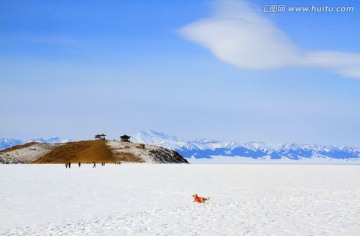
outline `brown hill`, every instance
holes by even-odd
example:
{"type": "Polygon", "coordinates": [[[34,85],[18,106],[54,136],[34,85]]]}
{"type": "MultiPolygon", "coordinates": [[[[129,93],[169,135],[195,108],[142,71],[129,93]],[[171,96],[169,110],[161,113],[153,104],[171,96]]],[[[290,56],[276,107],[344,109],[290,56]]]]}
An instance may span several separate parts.
{"type": "Polygon", "coordinates": [[[114,163],[115,159],[112,154],[111,150],[107,146],[104,140],[97,141],[87,141],[71,142],[57,148],[35,161],[34,163],[64,163],[69,161],[72,162],[90,163],[95,162],[104,162],[108,163],[110,162],[114,163]]]}
{"type": "Polygon", "coordinates": [[[65,163],[69,161],[73,163],[91,163],[95,162],[99,163],[103,162],[107,163],[124,162],[136,162],[159,163],[187,163],[186,159],[181,156],[177,152],[156,146],[132,143],[115,141],[95,140],[97,141],[84,141],[72,142],[61,144],[48,144],[30,143],[3,150],[0,153],[0,163],[36,163],[40,164],[45,163],[65,163]]]}

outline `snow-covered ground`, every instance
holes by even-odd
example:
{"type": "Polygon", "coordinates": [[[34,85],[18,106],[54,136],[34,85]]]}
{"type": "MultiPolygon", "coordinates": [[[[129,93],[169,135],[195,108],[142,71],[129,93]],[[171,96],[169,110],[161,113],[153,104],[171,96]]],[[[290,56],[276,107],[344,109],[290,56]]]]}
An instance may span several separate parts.
{"type": "Polygon", "coordinates": [[[62,165],[0,165],[0,235],[357,235],[360,231],[360,165],[336,165],[244,164],[230,165],[222,164],[194,165],[164,164],[160,165],[134,164],[125,164],[92,167],[91,165],[73,166],[68,170],[62,165]],[[192,197],[194,193],[211,197],[210,201],[205,204],[194,203],[192,197]]]}

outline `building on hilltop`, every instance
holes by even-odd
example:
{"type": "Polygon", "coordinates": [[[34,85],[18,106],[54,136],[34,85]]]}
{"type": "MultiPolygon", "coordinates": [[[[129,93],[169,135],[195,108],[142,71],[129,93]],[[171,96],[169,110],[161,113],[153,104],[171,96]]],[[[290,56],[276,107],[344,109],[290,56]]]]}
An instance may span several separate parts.
{"type": "Polygon", "coordinates": [[[120,137],[120,141],[123,142],[130,142],[130,140],[131,136],[125,135],[121,136],[120,137]]]}
{"type": "Polygon", "coordinates": [[[106,135],[102,133],[103,134],[96,134],[95,136],[95,140],[105,140],[105,137],[106,135]]]}

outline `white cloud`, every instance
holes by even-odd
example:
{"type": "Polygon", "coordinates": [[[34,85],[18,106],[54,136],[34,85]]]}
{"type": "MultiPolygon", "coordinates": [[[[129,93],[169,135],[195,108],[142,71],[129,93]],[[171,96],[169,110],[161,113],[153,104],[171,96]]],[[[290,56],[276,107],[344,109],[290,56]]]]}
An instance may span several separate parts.
{"type": "Polygon", "coordinates": [[[219,1],[214,4],[215,13],[212,17],[195,22],[186,26],[179,30],[180,34],[187,39],[197,43],[210,50],[218,58],[226,62],[245,69],[268,69],[293,66],[311,66],[327,68],[347,77],[360,78],[360,54],[328,51],[318,52],[306,52],[293,43],[286,34],[279,29],[268,19],[262,15],[257,13],[244,2],[228,1],[219,1]]]}
{"type": "Polygon", "coordinates": [[[354,53],[333,52],[329,51],[324,51],[322,52],[311,52],[307,53],[305,62],[309,65],[329,68],[342,75],[346,77],[360,78],[360,54],[354,53]]]}

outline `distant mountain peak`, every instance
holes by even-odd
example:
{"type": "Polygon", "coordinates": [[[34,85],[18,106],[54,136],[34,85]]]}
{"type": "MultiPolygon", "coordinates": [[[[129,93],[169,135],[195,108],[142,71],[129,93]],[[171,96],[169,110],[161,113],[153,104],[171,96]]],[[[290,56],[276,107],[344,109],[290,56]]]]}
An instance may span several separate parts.
{"type": "Polygon", "coordinates": [[[48,143],[65,143],[73,141],[74,140],[68,139],[63,139],[59,137],[55,136],[47,139],[42,138],[38,138],[32,139],[29,141],[27,142],[31,142],[48,143]]]}
{"type": "Polygon", "coordinates": [[[13,146],[19,145],[23,144],[23,141],[15,139],[7,138],[0,138],[0,150],[1,150],[12,147],[13,146]]]}
{"type": "Polygon", "coordinates": [[[63,139],[59,137],[52,137],[47,139],[41,138],[37,138],[26,141],[9,138],[0,138],[0,150],[6,149],[17,145],[20,145],[31,142],[46,143],[64,143],[74,141],[70,139],[63,139]]]}
{"type": "Polygon", "coordinates": [[[178,148],[186,146],[186,143],[175,136],[171,135],[162,132],[151,130],[147,130],[149,131],[142,131],[135,134],[131,136],[131,141],[137,143],[142,143],[155,145],[160,146],[174,150],[178,148]]]}
{"type": "Polygon", "coordinates": [[[146,130],[148,131],[142,131],[138,133],[133,136],[135,138],[150,139],[157,140],[169,140],[177,142],[181,141],[180,139],[175,136],[171,135],[158,131],[150,130],[146,130]]]}

